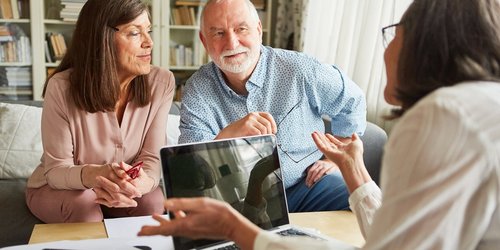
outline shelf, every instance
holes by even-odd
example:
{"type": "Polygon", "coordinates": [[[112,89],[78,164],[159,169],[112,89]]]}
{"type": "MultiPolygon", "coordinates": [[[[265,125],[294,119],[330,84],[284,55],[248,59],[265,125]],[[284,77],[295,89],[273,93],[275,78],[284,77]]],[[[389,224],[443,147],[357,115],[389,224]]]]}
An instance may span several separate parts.
{"type": "Polygon", "coordinates": [[[18,62],[0,62],[0,67],[28,67],[32,66],[32,63],[18,62]]]}
{"type": "Polygon", "coordinates": [[[44,22],[45,24],[49,24],[66,25],[74,25],[77,23],[73,21],[65,21],[57,19],[44,19],[43,23],[44,22]]]}
{"type": "Polygon", "coordinates": [[[32,95],[33,93],[32,89],[31,91],[32,86],[12,87],[14,86],[0,86],[0,96],[3,95],[32,95]]]}
{"type": "Polygon", "coordinates": [[[48,63],[49,62],[45,63],[45,66],[48,67],[57,67],[58,66],[60,62],[56,62],[48,63]]]}
{"type": "Polygon", "coordinates": [[[196,25],[170,25],[170,29],[187,30],[199,30],[199,27],[196,25]]]}
{"type": "Polygon", "coordinates": [[[30,19],[0,19],[0,22],[3,23],[30,23],[30,19]]]}
{"type": "Polygon", "coordinates": [[[195,66],[177,66],[173,65],[169,67],[169,70],[174,71],[181,71],[185,70],[190,71],[194,71],[198,70],[201,65],[195,66]]]}

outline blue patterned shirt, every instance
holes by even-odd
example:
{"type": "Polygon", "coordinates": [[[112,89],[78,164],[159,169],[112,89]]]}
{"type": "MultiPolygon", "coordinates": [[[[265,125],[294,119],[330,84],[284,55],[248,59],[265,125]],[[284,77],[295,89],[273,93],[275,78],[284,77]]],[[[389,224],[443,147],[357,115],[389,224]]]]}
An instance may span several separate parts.
{"type": "Polygon", "coordinates": [[[182,99],[179,143],[213,140],[222,129],[251,112],[269,112],[273,117],[277,125],[277,135],[279,157],[286,188],[298,182],[305,174],[303,170],[323,156],[317,148],[311,136],[313,131],[324,131],[323,114],[332,118],[332,134],[348,137],[355,132],[361,135],[366,127],[366,102],[362,90],[340,70],[334,66],[322,64],[315,59],[302,53],[261,46],[261,54],[257,66],[246,84],[248,95],[244,96],[238,94],[228,87],[220,69],[212,62],[201,67],[186,83],[182,99]]]}

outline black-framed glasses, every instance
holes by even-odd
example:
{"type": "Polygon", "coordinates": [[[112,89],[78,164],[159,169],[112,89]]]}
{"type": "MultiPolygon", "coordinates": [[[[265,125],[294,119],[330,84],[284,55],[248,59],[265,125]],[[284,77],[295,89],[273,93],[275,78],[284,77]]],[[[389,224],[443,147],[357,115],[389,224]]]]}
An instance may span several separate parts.
{"type": "Polygon", "coordinates": [[[400,25],[402,23],[397,23],[390,25],[386,26],[381,29],[383,38],[383,45],[386,49],[388,45],[394,38],[396,33],[396,27],[400,25]]]}
{"type": "MultiPolygon", "coordinates": [[[[289,159],[295,163],[298,163],[302,161],[318,151],[319,149],[316,148],[315,150],[307,154],[299,159],[294,158],[288,151],[287,149],[283,148],[283,145],[281,140],[279,138],[277,144],[278,149],[286,155],[289,159]]],[[[299,107],[302,102],[303,98],[303,96],[285,115],[277,124],[277,135],[280,130],[281,132],[280,127],[281,123],[288,117],[290,113],[299,107]]]]}

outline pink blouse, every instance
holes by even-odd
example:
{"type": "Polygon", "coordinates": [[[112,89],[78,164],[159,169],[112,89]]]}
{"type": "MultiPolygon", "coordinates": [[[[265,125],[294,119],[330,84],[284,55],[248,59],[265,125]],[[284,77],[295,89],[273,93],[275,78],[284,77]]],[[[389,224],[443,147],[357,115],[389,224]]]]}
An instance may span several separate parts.
{"type": "Polygon", "coordinates": [[[41,123],[42,139],[44,152],[41,159],[41,163],[34,171],[27,184],[28,188],[38,188],[47,184],[54,189],[87,189],[82,183],[81,174],[82,168],[87,164],[103,164],[124,162],[130,164],[140,161],[144,162],[143,169],[155,182],[153,189],[157,187],[159,183],[161,170],[159,155],[160,147],[164,145],[167,120],[167,116],[171,106],[175,87],[174,76],[170,71],[153,66],[148,76],[152,96],[150,104],[143,107],[138,107],[130,101],[125,108],[122,122],[120,127],[115,112],[103,112],[89,113],[76,107],[68,94],[70,70],[61,72],[50,78],[45,97],[41,123]]]}

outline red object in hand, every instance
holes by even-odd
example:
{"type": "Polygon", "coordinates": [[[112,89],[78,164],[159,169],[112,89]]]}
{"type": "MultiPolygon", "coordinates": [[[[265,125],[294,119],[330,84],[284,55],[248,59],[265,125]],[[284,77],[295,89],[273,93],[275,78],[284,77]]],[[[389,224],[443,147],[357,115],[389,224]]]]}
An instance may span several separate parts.
{"type": "Polygon", "coordinates": [[[143,162],[141,161],[137,163],[133,166],[133,167],[126,171],[126,172],[132,179],[136,179],[139,175],[140,169],[142,168],[143,162]]]}

